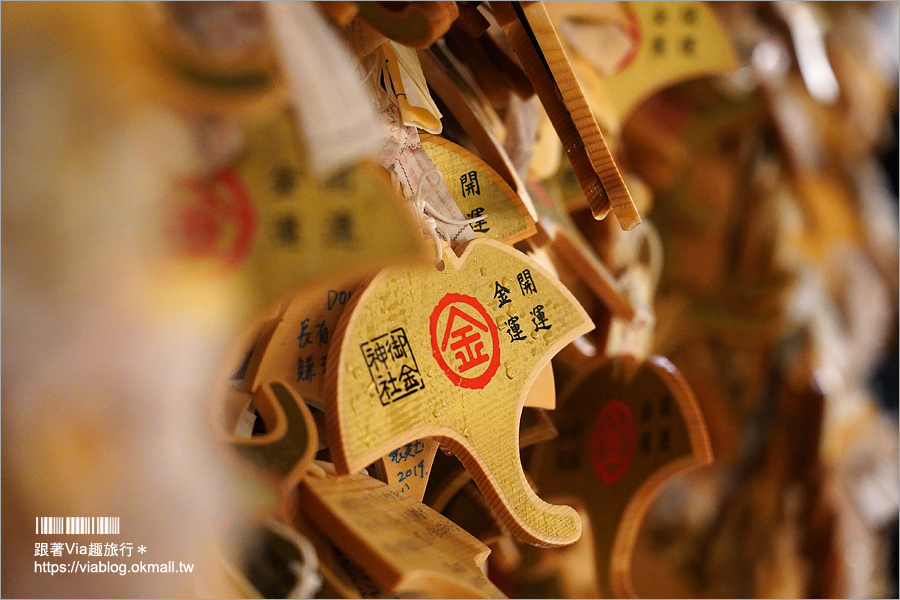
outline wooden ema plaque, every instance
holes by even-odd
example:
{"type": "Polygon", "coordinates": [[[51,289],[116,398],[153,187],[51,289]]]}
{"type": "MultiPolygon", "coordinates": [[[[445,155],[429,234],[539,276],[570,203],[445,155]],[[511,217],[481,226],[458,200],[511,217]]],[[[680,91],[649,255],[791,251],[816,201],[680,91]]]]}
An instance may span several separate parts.
{"type": "MultiPolygon", "coordinates": [[[[326,357],[337,321],[354,292],[351,286],[323,284],[306,289],[289,300],[279,311],[279,317],[264,325],[249,360],[244,381],[250,390],[257,390],[264,382],[276,379],[283,380],[308,403],[323,410],[324,381],[327,370],[326,357]]],[[[375,462],[383,479],[399,491],[421,502],[439,443],[425,439],[405,444],[375,462]]],[[[526,397],[525,407],[555,408],[555,393],[552,367],[548,364],[539,374],[526,397]]]]}
{"type": "Polygon", "coordinates": [[[340,282],[331,282],[308,287],[285,302],[281,308],[269,332],[263,332],[255,345],[243,380],[252,391],[267,381],[279,378],[286,382],[310,404],[323,410],[324,382],[327,370],[327,355],[339,318],[358,286],[340,282]]]}
{"type": "Polygon", "coordinates": [[[681,375],[669,361],[658,356],[641,363],[628,355],[601,360],[567,388],[555,417],[559,437],[537,447],[530,472],[543,495],[577,503],[584,507],[590,518],[600,597],[631,597],[635,595],[631,579],[631,557],[640,525],[654,495],[666,481],[676,474],[712,462],[712,453],[702,416],[692,393],[681,375]]]}
{"type": "Polygon", "coordinates": [[[168,196],[163,242],[175,260],[173,267],[215,277],[234,277],[249,297],[246,308],[250,316],[290,290],[326,277],[362,276],[387,264],[425,262],[428,257],[421,234],[392,188],[387,174],[373,164],[363,163],[324,182],[309,175],[303,152],[290,116],[286,113],[248,130],[246,150],[232,164],[206,177],[184,181],[174,187],[168,196]]]}
{"type": "Polygon", "coordinates": [[[536,496],[525,480],[519,455],[519,421],[526,394],[537,376],[561,348],[593,327],[589,318],[567,290],[541,266],[515,249],[493,240],[470,241],[460,258],[446,251],[445,268],[388,269],[376,276],[363,292],[356,294],[338,323],[337,340],[328,355],[327,429],[332,457],[339,473],[355,472],[402,445],[429,436],[452,450],[462,461],[505,526],[521,540],[537,545],[556,546],[571,543],[580,536],[580,523],[570,507],[549,505],[536,496]]]}
{"type": "Polygon", "coordinates": [[[390,486],[362,474],[354,474],[346,476],[310,476],[299,487],[300,504],[341,551],[362,567],[378,586],[404,596],[475,598],[505,598],[479,568],[487,558],[490,550],[456,524],[424,505],[401,494],[390,486]]]}

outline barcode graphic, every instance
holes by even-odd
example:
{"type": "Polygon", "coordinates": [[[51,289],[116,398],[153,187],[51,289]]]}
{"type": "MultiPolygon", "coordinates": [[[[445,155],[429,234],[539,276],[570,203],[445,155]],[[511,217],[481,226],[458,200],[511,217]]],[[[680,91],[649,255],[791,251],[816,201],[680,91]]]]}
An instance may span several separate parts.
{"type": "Polygon", "coordinates": [[[36,517],[36,534],[54,534],[58,535],[67,534],[90,534],[94,535],[111,534],[119,534],[120,517],[36,517]]]}

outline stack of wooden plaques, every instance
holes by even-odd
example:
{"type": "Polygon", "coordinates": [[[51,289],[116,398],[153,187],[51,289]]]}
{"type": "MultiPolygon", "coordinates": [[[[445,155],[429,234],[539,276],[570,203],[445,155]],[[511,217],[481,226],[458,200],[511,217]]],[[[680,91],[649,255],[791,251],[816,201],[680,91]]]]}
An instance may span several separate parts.
{"type": "Polygon", "coordinates": [[[20,448],[4,468],[4,517],[17,519],[3,539],[6,595],[403,598],[857,596],[889,593],[885,532],[898,513],[896,424],[876,402],[871,378],[895,340],[898,260],[896,210],[878,164],[898,85],[878,55],[887,52],[883,24],[897,6],[796,3],[608,2],[492,2],[132,3],[78,10],[70,6],[4,8],[4,92],[14,141],[4,145],[4,233],[14,257],[3,282],[12,291],[11,372],[4,430],[20,448]],[[76,511],[120,513],[150,544],[154,561],[197,557],[197,572],[162,577],[51,579],[30,566],[30,519],[76,511]],[[117,480],[133,485],[152,456],[180,456],[150,479],[176,486],[167,503],[156,509],[147,482],[134,484],[133,495],[109,492],[117,480]],[[200,488],[211,498],[204,508],[162,518],[160,512],[200,488]],[[35,248],[58,250],[40,263],[39,277],[29,273],[26,255],[35,248]],[[53,432],[40,428],[28,403],[53,416],[53,432]],[[124,211],[107,213],[100,200],[124,194],[124,211]],[[61,141],[39,164],[43,136],[61,141]],[[45,108],[35,90],[56,94],[57,108],[45,108]],[[72,249],[85,234],[98,237],[83,254],[72,249]],[[125,334],[95,334],[107,318],[125,334]],[[158,401],[157,422],[135,419],[158,401]],[[72,418],[86,396],[92,418],[72,418]],[[119,280],[127,300],[110,300],[119,280]],[[76,335],[55,332],[74,319],[76,335]],[[63,211],[43,208],[55,194],[63,211]]]}

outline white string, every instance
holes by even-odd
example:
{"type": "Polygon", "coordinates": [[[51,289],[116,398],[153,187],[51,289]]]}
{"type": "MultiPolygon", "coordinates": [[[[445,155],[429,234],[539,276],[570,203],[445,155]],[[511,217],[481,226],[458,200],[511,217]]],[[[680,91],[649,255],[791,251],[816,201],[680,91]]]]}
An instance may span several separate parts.
{"type": "Polygon", "coordinates": [[[321,588],[322,584],[322,578],[318,570],[318,562],[316,552],[310,541],[306,538],[301,536],[297,536],[296,540],[303,555],[303,563],[301,564],[294,562],[290,563],[290,568],[297,578],[297,583],[289,595],[290,598],[305,599],[313,598],[321,588]]]}
{"type": "MultiPolygon", "coordinates": [[[[447,224],[461,226],[469,225],[484,219],[486,215],[466,220],[459,220],[450,218],[442,213],[426,200],[427,195],[433,192],[443,179],[441,172],[433,166],[421,174],[414,195],[407,199],[413,203],[417,217],[423,230],[434,240],[437,252],[436,266],[440,267],[443,262],[443,251],[437,225],[437,221],[447,224]],[[439,175],[438,184],[431,185],[432,189],[427,191],[423,194],[423,185],[432,173],[439,175]]],[[[375,95],[378,103],[393,102],[396,106],[396,97],[391,93],[392,87],[387,80],[390,76],[386,68],[386,62],[382,53],[379,49],[371,56],[372,63],[362,76],[369,90],[375,95]],[[382,88],[381,77],[385,77],[385,84],[382,88]]]]}
{"type": "Polygon", "coordinates": [[[463,220],[454,219],[443,214],[426,200],[427,194],[432,193],[439,184],[428,184],[432,187],[423,195],[423,184],[427,184],[427,178],[433,173],[437,174],[442,182],[443,175],[437,168],[431,167],[421,174],[414,195],[409,199],[413,204],[416,210],[423,228],[435,242],[438,257],[434,264],[439,267],[443,261],[443,251],[437,226],[437,221],[451,225],[464,226],[473,224],[486,218],[486,213],[474,218],[463,220]]]}
{"type": "Polygon", "coordinates": [[[635,229],[645,246],[646,259],[633,266],[637,269],[645,268],[649,282],[647,289],[640,293],[640,273],[630,268],[617,280],[619,284],[629,297],[630,302],[634,308],[635,314],[630,323],[626,324],[622,338],[620,350],[643,356],[648,349],[640,347],[641,342],[646,342],[656,323],[656,318],[652,305],[661,276],[663,265],[663,245],[657,229],[649,222],[645,221],[640,228],[635,229]]]}
{"type": "Polygon", "coordinates": [[[288,567],[297,579],[294,587],[285,597],[294,599],[309,599],[314,597],[322,587],[322,578],[319,572],[317,554],[315,548],[308,539],[291,528],[273,519],[267,519],[266,526],[284,539],[293,543],[299,550],[302,556],[303,563],[291,561],[288,567]]]}

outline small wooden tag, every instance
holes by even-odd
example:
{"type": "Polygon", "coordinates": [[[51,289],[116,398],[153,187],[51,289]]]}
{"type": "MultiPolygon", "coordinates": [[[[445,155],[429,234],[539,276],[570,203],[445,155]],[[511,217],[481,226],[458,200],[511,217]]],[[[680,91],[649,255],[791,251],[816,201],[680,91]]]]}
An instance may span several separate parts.
{"type": "MultiPolygon", "coordinates": [[[[479,43],[478,37],[484,34],[471,35],[456,24],[445,35],[444,40],[449,50],[466,66],[475,86],[479,89],[489,101],[491,106],[496,109],[501,109],[509,103],[512,91],[503,74],[483,45],[479,43]]],[[[482,17],[485,30],[489,25],[488,21],[482,17]]]]}
{"type": "Polygon", "coordinates": [[[569,507],[547,505],[536,496],[525,480],[518,451],[518,426],[525,395],[540,371],[561,348],[592,327],[590,319],[566,289],[542,267],[515,249],[493,240],[473,240],[458,259],[448,251],[443,272],[432,268],[385,270],[373,279],[364,292],[356,294],[339,322],[336,338],[340,340],[328,355],[328,433],[332,457],[339,472],[352,473],[407,442],[433,436],[459,456],[505,525],[521,540],[538,545],[558,546],[574,542],[581,532],[577,516],[569,507]]]}
{"type": "Polygon", "coordinates": [[[536,447],[531,473],[541,492],[556,498],[577,501],[587,508],[591,524],[600,597],[633,597],[634,593],[631,577],[631,558],[640,525],[651,501],[662,485],[676,474],[712,462],[712,452],[704,422],[695,398],[680,373],[668,360],[654,356],[642,364],[628,355],[602,360],[565,391],[562,406],[554,415],[560,437],[536,447]]]}
{"type": "Polygon", "coordinates": [[[307,478],[299,488],[299,497],[303,507],[339,548],[362,567],[377,585],[403,595],[424,594],[430,597],[505,598],[478,567],[486,560],[490,550],[461,528],[432,509],[401,494],[390,486],[364,475],[353,474],[341,477],[330,475],[307,478]]]}
{"type": "Polygon", "coordinates": [[[303,513],[298,511],[293,511],[288,520],[291,527],[304,536],[314,545],[318,562],[318,570],[322,575],[323,587],[317,597],[328,598],[362,598],[360,591],[351,569],[346,568],[347,559],[337,551],[333,545],[321,531],[315,527],[303,513]]]}

